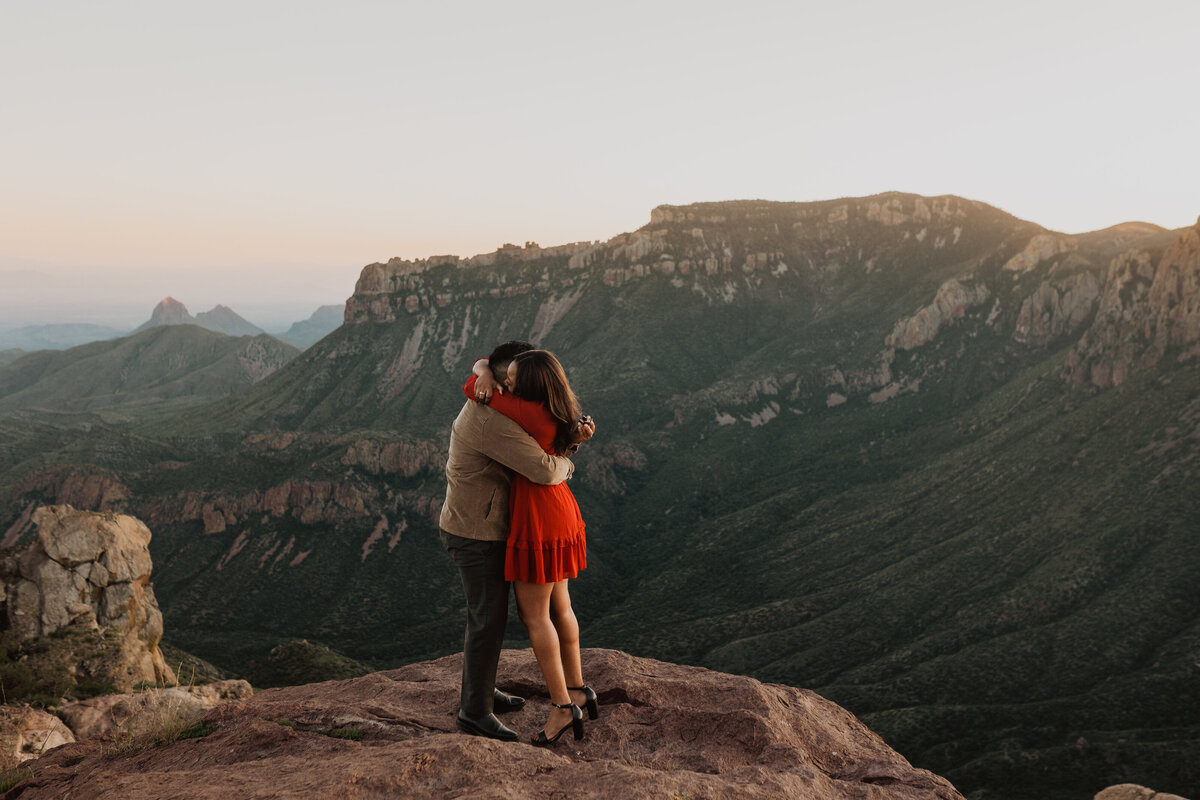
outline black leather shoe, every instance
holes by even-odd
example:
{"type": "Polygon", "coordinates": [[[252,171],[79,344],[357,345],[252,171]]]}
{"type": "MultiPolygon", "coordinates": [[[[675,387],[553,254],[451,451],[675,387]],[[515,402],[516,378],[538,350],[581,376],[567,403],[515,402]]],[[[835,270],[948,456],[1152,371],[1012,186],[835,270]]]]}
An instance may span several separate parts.
{"type": "Polygon", "coordinates": [[[494,689],[494,711],[497,713],[504,713],[520,710],[525,704],[525,698],[506,693],[498,689],[494,689]]]}
{"type": "Polygon", "coordinates": [[[486,737],[503,741],[518,741],[517,733],[504,725],[492,714],[479,718],[468,717],[460,711],[457,718],[456,725],[457,729],[468,734],[486,737]]]}

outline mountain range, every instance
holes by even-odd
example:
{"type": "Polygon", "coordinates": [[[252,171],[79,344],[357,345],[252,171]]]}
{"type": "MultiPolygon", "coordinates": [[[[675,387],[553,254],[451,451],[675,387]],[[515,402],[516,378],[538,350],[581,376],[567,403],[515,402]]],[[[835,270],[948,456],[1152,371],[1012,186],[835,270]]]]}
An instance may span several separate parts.
{"type": "Polygon", "coordinates": [[[892,193],[815,203],[731,202],[658,207],[644,228],[603,241],[549,247],[508,245],[484,256],[382,261],[364,268],[339,328],[262,380],[205,405],[167,402],[148,418],[113,419],[72,408],[0,415],[0,527],[8,544],[28,535],[31,510],[43,501],[126,511],[150,524],[157,594],[174,643],[236,671],[290,638],[311,638],[374,666],[392,666],[447,654],[461,646],[462,600],[456,577],[435,537],[447,435],[472,361],[503,339],[527,338],[558,353],[599,430],[578,457],[573,487],[588,524],[589,568],[572,587],[585,643],[812,688],[857,714],[914,764],[946,776],[971,798],[1085,798],[1109,784],[1133,781],[1186,795],[1200,787],[1194,766],[1200,753],[1200,504],[1194,491],[1200,451],[1200,226],[1171,232],[1140,222],[1068,237],[973,200],[892,193]]]}
{"type": "MultiPolygon", "coordinates": [[[[70,323],[52,323],[0,330],[0,365],[20,356],[9,351],[61,350],[88,343],[119,338],[130,333],[110,326],[70,323]]],[[[155,306],[149,319],[131,332],[138,333],[158,326],[191,325],[231,336],[255,336],[263,334],[263,330],[243,318],[227,306],[221,305],[192,316],[183,303],[167,296],[155,306]]],[[[320,306],[309,318],[296,322],[285,332],[275,337],[301,349],[305,349],[338,327],[342,321],[342,306],[320,306]]]]}
{"type": "Polygon", "coordinates": [[[154,327],[192,324],[202,328],[233,336],[253,336],[264,333],[261,329],[248,322],[226,306],[218,305],[208,311],[193,317],[182,303],[169,296],[161,301],[152,311],[151,318],[132,332],[137,333],[154,327]]]}
{"type": "Polygon", "coordinates": [[[0,367],[0,412],[31,408],[74,411],[120,408],[144,410],[145,405],[175,399],[193,400],[227,395],[264,378],[300,353],[297,348],[266,335],[229,336],[192,325],[162,325],[116,340],[96,342],[64,350],[40,350],[0,367]]]}
{"type": "Polygon", "coordinates": [[[0,330],[0,351],[15,349],[30,351],[45,349],[65,349],[90,342],[116,338],[125,334],[122,330],[109,326],[80,323],[59,323],[53,324],[34,325],[0,330]]]}

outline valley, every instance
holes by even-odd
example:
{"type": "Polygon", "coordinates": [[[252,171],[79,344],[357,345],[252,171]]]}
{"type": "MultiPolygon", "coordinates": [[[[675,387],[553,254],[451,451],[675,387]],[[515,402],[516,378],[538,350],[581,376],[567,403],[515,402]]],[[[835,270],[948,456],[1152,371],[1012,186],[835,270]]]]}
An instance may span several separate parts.
{"type": "MultiPolygon", "coordinates": [[[[8,546],[29,536],[32,508],[50,501],[135,514],[153,530],[154,581],[169,642],[236,673],[289,639],[307,638],[374,667],[391,667],[452,653],[461,643],[461,589],[436,536],[445,448],[471,362],[503,339],[526,338],[559,354],[598,432],[578,456],[573,488],[588,524],[589,568],[571,588],[586,644],[813,689],[852,711],[917,766],[945,775],[968,797],[1069,800],[1126,780],[1185,794],[1200,787],[1200,503],[1194,490],[1200,461],[1200,227],[1169,231],[1136,222],[1072,238],[971,200],[892,193],[817,203],[730,202],[658,207],[645,227],[607,240],[550,247],[505,245],[492,254],[365,266],[340,328],[251,381],[210,394],[165,389],[130,406],[96,403],[76,379],[56,383],[18,359],[0,371],[0,526],[8,546]]],[[[526,647],[514,615],[510,646],[526,647]]],[[[126,362],[104,362],[104,374],[123,374],[126,362]]]]}

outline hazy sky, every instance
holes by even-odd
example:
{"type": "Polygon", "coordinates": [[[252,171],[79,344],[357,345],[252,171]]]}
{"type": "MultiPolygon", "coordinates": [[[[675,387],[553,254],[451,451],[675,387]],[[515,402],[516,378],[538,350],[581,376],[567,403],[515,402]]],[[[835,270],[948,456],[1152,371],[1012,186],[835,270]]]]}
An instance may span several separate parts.
{"type": "Polygon", "coordinates": [[[386,258],[486,252],[505,242],[552,244],[607,237],[644,225],[654,205],[746,198],[816,200],[893,191],[966,195],[1054,229],[1077,232],[1135,219],[1179,228],[1200,216],[1198,1],[969,3],[962,0],[731,2],[353,2],[0,1],[0,326],[39,320],[137,324],[168,293],[198,312],[223,302],[262,326],[305,316],[319,304],[344,302],[362,265],[386,258]]]}

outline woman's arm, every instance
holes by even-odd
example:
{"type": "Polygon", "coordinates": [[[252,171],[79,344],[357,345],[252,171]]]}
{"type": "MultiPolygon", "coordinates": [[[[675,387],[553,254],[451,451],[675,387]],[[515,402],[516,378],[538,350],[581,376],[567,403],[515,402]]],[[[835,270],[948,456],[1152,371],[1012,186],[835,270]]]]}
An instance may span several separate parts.
{"type": "MultiPolygon", "coordinates": [[[[510,393],[497,393],[493,395],[489,406],[517,423],[528,433],[536,438],[538,425],[553,424],[550,414],[541,403],[518,398],[510,393]]],[[[470,398],[480,402],[478,398],[478,377],[473,375],[463,387],[464,393],[470,398]]]]}
{"type": "Polygon", "coordinates": [[[494,393],[498,392],[503,394],[503,385],[496,382],[488,358],[482,358],[473,363],[472,371],[477,379],[473,399],[485,404],[489,403],[494,393]]]}

